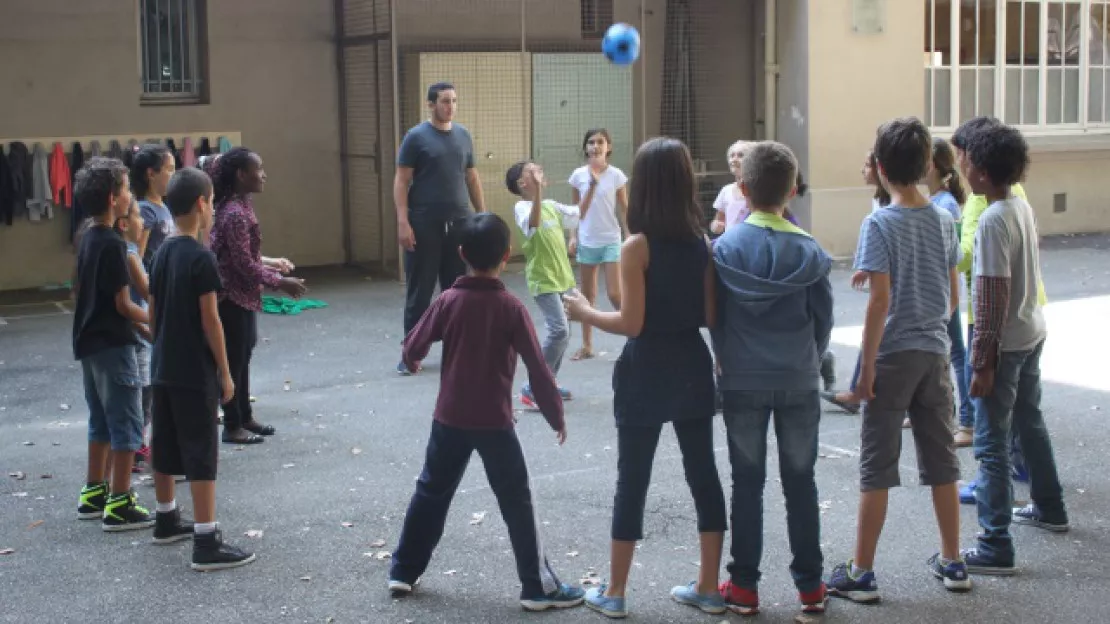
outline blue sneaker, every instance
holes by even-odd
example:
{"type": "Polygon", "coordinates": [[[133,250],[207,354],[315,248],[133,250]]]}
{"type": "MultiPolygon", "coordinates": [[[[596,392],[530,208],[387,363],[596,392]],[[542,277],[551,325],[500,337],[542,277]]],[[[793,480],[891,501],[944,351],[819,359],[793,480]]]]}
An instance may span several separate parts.
{"type": "Polygon", "coordinates": [[[851,571],[852,563],[850,562],[838,564],[833,570],[827,585],[827,590],[830,595],[848,599],[861,604],[871,604],[879,602],[880,598],[875,575],[873,571],[864,572],[857,578],[852,576],[851,571]]]}
{"type": "Polygon", "coordinates": [[[398,375],[405,376],[409,376],[413,374],[413,372],[409,370],[406,364],[401,360],[397,365],[395,369],[398,375]]]}
{"type": "Polygon", "coordinates": [[[976,494],[977,480],[972,480],[963,484],[959,489],[959,503],[967,505],[975,505],[977,501],[976,498],[976,494]]]}
{"type": "Polygon", "coordinates": [[[625,598],[621,597],[608,597],[603,594],[608,586],[603,584],[597,587],[589,589],[586,593],[584,599],[585,605],[589,608],[613,619],[620,619],[628,616],[625,598]]]}
{"type": "Polygon", "coordinates": [[[708,614],[720,614],[725,613],[727,609],[724,600],[718,591],[714,590],[712,594],[704,595],[697,593],[696,582],[692,582],[685,586],[676,586],[671,591],[672,598],[678,603],[695,607],[708,614]]]}
{"type": "Polygon", "coordinates": [[[940,553],[936,553],[928,560],[927,564],[935,577],[943,581],[944,586],[947,590],[955,592],[963,592],[971,590],[971,584],[966,563],[961,560],[942,562],[940,553]]]}
{"type": "Polygon", "coordinates": [[[520,602],[525,611],[538,612],[554,609],[570,608],[582,604],[586,593],[580,588],[561,584],[557,590],[539,598],[529,599],[522,598],[520,602]]]}
{"type": "MultiPolygon", "coordinates": [[[[527,407],[534,409],[538,408],[534,395],[531,390],[529,385],[525,384],[522,388],[521,393],[521,402],[527,407]]],[[[558,387],[559,394],[564,402],[574,399],[572,393],[564,387],[558,387]]]]}
{"type": "Polygon", "coordinates": [[[1011,476],[1014,481],[1028,484],[1030,479],[1027,467],[1024,462],[1024,458],[1017,454],[1012,454],[1012,465],[1011,476]]]}

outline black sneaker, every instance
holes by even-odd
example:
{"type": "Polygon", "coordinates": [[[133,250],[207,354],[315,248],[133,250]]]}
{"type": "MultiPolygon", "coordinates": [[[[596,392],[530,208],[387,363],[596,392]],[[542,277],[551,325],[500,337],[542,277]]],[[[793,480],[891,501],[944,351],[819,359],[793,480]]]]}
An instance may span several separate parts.
{"type": "Polygon", "coordinates": [[[977,548],[971,548],[960,551],[961,556],[966,564],[967,571],[972,574],[999,576],[1011,576],[1015,574],[1017,570],[1013,562],[1001,562],[990,558],[981,553],[977,548]]]}
{"type": "Polygon", "coordinates": [[[77,512],[78,519],[85,520],[93,520],[102,518],[108,493],[108,486],[107,482],[102,482],[91,486],[87,485],[82,488],[79,499],[79,506],[77,512]]]}
{"type": "Polygon", "coordinates": [[[192,538],[194,530],[192,522],[181,521],[180,510],[175,508],[172,512],[158,512],[156,515],[152,541],[156,544],[168,544],[192,538]]]}
{"type": "Polygon", "coordinates": [[[1029,503],[1025,507],[1013,509],[1013,521],[1017,524],[1032,526],[1056,533],[1064,533],[1069,531],[1069,524],[1066,515],[1059,517],[1053,517],[1045,514],[1033,503],[1029,503]]]}
{"type": "Polygon", "coordinates": [[[104,510],[102,524],[102,530],[109,532],[119,532],[149,528],[155,524],[155,519],[148,510],[138,505],[134,491],[123,494],[113,494],[108,496],[104,510]]]}
{"type": "Polygon", "coordinates": [[[239,567],[251,563],[256,559],[255,555],[223,542],[221,531],[217,530],[211,533],[194,534],[193,556],[191,566],[194,571],[212,571],[239,567]]]}

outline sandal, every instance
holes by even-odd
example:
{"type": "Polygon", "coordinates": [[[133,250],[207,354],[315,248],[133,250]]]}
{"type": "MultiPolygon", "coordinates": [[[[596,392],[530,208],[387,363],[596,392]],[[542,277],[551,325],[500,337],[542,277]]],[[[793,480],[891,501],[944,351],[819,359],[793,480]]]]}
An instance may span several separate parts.
{"type": "Polygon", "coordinates": [[[847,402],[838,398],[837,394],[832,392],[821,392],[820,394],[821,398],[838,407],[849,414],[858,414],[860,410],[860,404],[847,402]]]}
{"type": "Polygon", "coordinates": [[[243,424],[242,428],[252,433],[264,436],[271,436],[277,432],[273,426],[260,423],[253,420],[243,424]]]}
{"type": "Polygon", "coordinates": [[[592,348],[583,346],[578,349],[571,357],[571,361],[580,361],[590,359],[596,356],[595,355],[592,348]]]}
{"type": "Polygon", "coordinates": [[[244,429],[233,433],[225,430],[221,437],[222,442],[227,444],[246,445],[262,444],[266,440],[262,436],[248,432],[244,429]]]}

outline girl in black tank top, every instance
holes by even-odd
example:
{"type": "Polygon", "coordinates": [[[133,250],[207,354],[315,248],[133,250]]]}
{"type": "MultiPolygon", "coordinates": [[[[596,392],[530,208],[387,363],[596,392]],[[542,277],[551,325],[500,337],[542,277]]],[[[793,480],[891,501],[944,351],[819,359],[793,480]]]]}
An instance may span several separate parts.
{"type": "Polygon", "coordinates": [[[577,294],[565,298],[570,318],[628,338],[613,372],[614,410],[618,434],[618,477],[612,531],[610,582],[587,592],[586,605],[616,618],[628,613],[624,596],[637,540],[642,539],[643,515],[655,451],[663,425],[672,422],[682,452],[685,475],[696,504],[701,555],[698,580],[672,589],[672,598],[710,613],[723,613],[726,607],[717,589],[723,534],[727,526],[724,495],[715,464],[713,438],[714,390],[712,357],[699,329],[715,322],[715,278],[700,208],[695,197],[696,186],[691,158],[685,145],[674,139],[658,138],[646,142],[638,151],[632,172],[628,224],[632,236],[623,243],[621,255],[621,307],[619,312],[598,312],[577,294]]]}

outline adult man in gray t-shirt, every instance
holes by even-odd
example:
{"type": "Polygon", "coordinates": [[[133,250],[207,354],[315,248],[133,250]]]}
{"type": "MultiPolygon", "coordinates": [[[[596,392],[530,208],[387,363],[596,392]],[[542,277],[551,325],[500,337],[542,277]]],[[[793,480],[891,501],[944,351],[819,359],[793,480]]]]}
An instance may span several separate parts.
{"type": "MultiPolygon", "coordinates": [[[[393,191],[398,223],[398,241],[403,248],[406,277],[406,300],[404,312],[404,331],[407,336],[429,307],[437,282],[441,291],[450,287],[458,277],[465,274],[466,268],[457,251],[459,244],[455,231],[456,220],[471,214],[469,204],[473,203],[476,212],[485,212],[481,185],[475,165],[472,139],[466,128],[453,122],[457,104],[457,94],[452,84],[441,82],[429,86],[427,97],[430,118],[407,132],[400,146],[393,191]]],[[[399,374],[409,374],[403,362],[396,367],[399,374]]]]}

